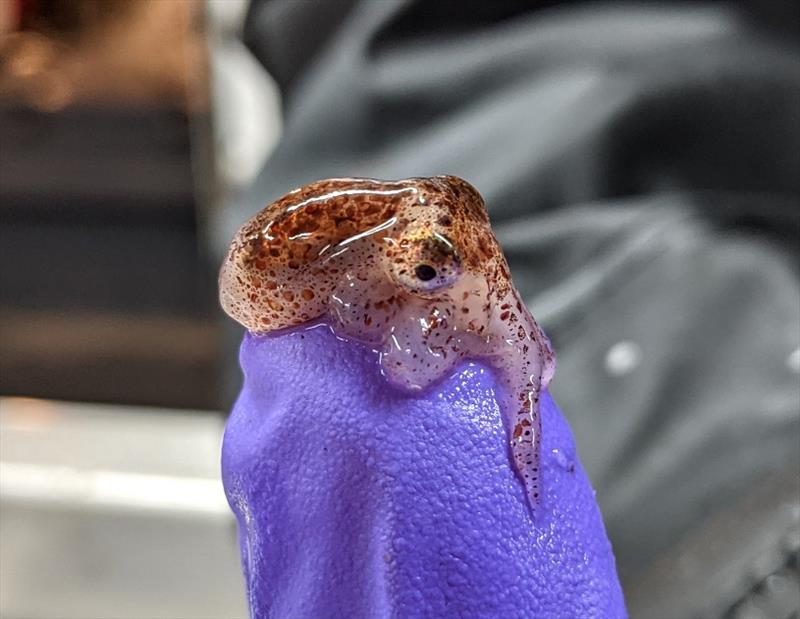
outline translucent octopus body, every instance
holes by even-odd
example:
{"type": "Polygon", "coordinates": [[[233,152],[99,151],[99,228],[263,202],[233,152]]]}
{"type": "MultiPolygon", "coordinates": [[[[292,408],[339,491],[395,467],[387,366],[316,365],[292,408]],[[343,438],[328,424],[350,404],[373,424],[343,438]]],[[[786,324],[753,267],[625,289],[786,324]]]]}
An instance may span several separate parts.
{"type": "Polygon", "coordinates": [[[323,318],[340,334],[379,349],[382,371],[390,382],[407,390],[422,390],[467,358],[484,359],[495,369],[504,392],[499,403],[509,437],[512,461],[532,506],[539,502],[541,424],[538,398],[553,376],[556,361],[548,340],[526,308],[512,284],[507,263],[492,232],[482,198],[465,180],[450,176],[393,181],[347,178],[321,181],[293,191],[260,212],[240,229],[233,241],[220,274],[220,300],[226,312],[253,333],[266,333],[323,318]]]}

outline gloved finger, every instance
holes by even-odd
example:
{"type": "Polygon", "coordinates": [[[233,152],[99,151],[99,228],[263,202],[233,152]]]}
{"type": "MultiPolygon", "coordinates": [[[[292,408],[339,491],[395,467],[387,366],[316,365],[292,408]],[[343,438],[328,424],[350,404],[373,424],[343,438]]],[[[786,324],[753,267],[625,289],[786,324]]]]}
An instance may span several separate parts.
{"type": "Polygon", "coordinates": [[[223,448],[223,475],[228,498],[239,520],[242,560],[252,617],[300,618],[347,617],[596,617],[606,619],[626,616],[612,552],[592,490],[575,454],[573,437],[557,406],[546,393],[543,398],[543,497],[531,515],[523,487],[512,470],[506,436],[495,397],[498,387],[489,367],[468,362],[426,392],[410,395],[389,386],[380,373],[376,352],[337,338],[326,326],[267,337],[246,336],[240,351],[245,384],[227,426],[223,448]]]}

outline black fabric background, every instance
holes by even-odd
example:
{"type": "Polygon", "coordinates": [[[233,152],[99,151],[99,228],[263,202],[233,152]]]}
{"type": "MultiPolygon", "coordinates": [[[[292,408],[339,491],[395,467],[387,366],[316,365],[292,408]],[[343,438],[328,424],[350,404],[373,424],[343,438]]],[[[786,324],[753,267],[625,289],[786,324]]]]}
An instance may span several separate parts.
{"type": "Polygon", "coordinates": [[[800,454],[800,380],[789,359],[800,344],[798,261],[800,177],[800,53],[797,5],[777,3],[584,4],[332,0],[324,3],[269,0],[251,4],[245,40],[280,84],[285,102],[285,130],[281,143],[250,191],[224,212],[218,224],[220,248],[244,219],[295,186],[336,175],[396,178],[450,173],[466,177],[482,191],[517,285],[553,341],[560,362],[552,390],[573,427],[583,461],[593,480],[614,546],[632,617],[724,616],[753,595],[765,573],[791,566],[793,518],[765,522],[797,504],[800,454]],[[634,342],[642,354],[639,365],[620,377],[606,369],[606,353],[618,342],[634,342]],[[747,503],[748,496],[772,484],[778,488],[770,498],[747,503]],[[767,556],[776,567],[759,571],[753,565],[767,556]],[[748,513],[721,528],[720,517],[748,513]]]}

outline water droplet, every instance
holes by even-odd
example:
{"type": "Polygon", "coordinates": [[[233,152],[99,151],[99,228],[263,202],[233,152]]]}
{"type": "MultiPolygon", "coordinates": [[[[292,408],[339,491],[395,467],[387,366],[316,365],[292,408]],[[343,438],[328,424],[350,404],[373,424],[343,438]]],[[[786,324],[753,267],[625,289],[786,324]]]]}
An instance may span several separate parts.
{"type": "Polygon", "coordinates": [[[800,374],[800,348],[796,348],[792,353],[790,353],[786,360],[786,365],[788,369],[792,372],[796,374],[800,374]]]}
{"type": "Polygon", "coordinates": [[[629,341],[620,341],[608,349],[604,361],[604,365],[609,374],[613,376],[623,376],[628,374],[635,370],[641,363],[642,352],[640,347],[635,342],[629,341]]]}
{"type": "Polygon", "coordinates": [[[574,471],[574,464],[573,460],[569,457],[561,450],[555,447],[552,451],[555,460],[558,465],[565,470],[569,472],[574,471]]]}

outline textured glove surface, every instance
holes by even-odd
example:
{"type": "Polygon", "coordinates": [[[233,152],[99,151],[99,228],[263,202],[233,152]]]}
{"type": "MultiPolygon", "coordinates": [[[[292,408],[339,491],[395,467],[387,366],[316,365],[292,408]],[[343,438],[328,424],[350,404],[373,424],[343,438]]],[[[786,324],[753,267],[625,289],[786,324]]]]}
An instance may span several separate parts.
{"type": "Polygon", "coordinates": [[[614,619],[626,615],[611,548],[589,483],[575,455],[572,434],[553,400],[545,393],[542,402],[544,495],[532,519],[522,489],[510,466],[506,436],[494,396],[496,382],[488,366],[470,362],[423,394],[410,395],[391,388],[381,376],[376,353],[335,337],[325,326],[272,337],[245,336],[240,352],[245,384],[227,425],[222,453],[223,477],[227,494],[239,522],[241,552],[251,613],[254,618],[473,618],[554,617],[614,619]]]}

